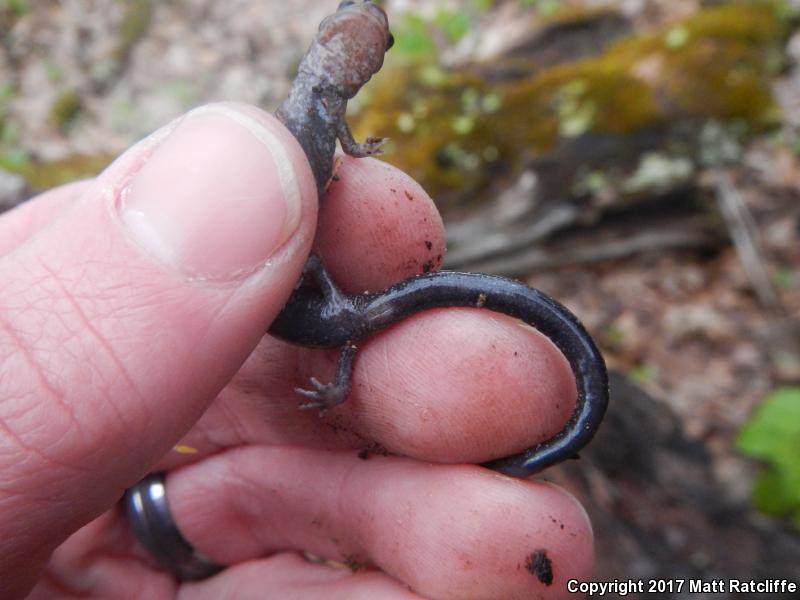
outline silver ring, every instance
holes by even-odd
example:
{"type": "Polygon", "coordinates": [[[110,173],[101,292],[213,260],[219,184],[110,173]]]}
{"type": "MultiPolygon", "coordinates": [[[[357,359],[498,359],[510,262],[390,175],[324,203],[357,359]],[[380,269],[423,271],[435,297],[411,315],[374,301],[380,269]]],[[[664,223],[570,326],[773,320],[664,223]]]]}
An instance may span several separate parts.
{"type": "Polygon", "coordinates": [[[131,528],[138,539],[149,551],[163,568],[171,572],[180,580],[199,580],[207,578],[221,571],[224,567],[213,562],[195,549],[181,534],[172,517],[166,498],[165,478],[163,473],[149,475],[127,490],[123,499],[126,514],[131,528]]]}

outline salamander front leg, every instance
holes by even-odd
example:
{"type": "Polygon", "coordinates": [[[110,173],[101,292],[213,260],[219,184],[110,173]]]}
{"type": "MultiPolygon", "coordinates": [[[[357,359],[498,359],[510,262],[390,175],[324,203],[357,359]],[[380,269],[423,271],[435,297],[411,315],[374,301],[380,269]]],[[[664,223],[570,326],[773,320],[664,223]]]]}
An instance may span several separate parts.
{"type": "Polygon", "coordinates": [[[387,138],[375,137],[369,137],[362,143],[356,142],[345,119],[343,117],[339,122],[337,129],[337,136],[344,152],[349,155],[354,157],[361,158],[369,156],[375,156],[383,153],[381,147],[387,140],[387,138]]]}
{"type": "Polygon", "coordinates": [[[350,391],[352,370],[357,347],[351,343],[342,347],[339,355],[334,380],[330,383],[322,383],[312,376],[309,381],[315,389],[314,390],[295,388],[295,392],[313,401],[300,405],[299,409],[312,409],[317,408],[322,411],[342,403],[347,397],[350,391]]]}

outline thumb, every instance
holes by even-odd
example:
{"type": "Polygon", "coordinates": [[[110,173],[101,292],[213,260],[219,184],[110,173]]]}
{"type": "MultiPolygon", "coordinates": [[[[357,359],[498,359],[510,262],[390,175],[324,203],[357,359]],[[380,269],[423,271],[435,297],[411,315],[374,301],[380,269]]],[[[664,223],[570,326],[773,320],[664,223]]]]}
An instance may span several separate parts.
{"type": "Polygon", "coordinates": [[[274,118],[251,107],[221,104],[198,109],[141,142],[118,159],[55,221],[0,260],[0,597],[8,597],[3,582],[20,581],[25,570],[33,571],[66,536],[105,510],[191,427],[257,344],[293,289],[312,243],[316,216],[316,191],[304,154],[290,133],[274,118]]]}

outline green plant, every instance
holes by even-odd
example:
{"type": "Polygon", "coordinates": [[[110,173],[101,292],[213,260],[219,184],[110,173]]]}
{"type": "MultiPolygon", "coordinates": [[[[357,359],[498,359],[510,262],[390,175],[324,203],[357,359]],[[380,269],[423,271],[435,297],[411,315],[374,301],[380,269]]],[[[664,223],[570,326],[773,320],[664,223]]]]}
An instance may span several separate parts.
{"type": "Polygon", "coordinates": [[[398,24],[393,26],[393,34],[395,42],[393,49],[394,54],[399,54],[413,56],[429,56],[435,54],[436,48],[430,32],[428,23],[419,16],[411,14],[406,14],[402,20],[398,24]]]}
{"type": "Polygon", "coordinates": [[[755,506],[765,512],[776,515],[790,515],[797,527],[800,527],[800,386],[778,388],[766,397],[751,418],[740,431],[736,444],[738,451],[764,462],[765,466],[754,482],[753,499],[755,506]]]}
{"type": "Polygon", "coordinates": [[[639,384],[646,384],[655,381],[658,377],[658,368],[652,364],[642,363],[631,368],[628,372],[629,377],[635,382],[639,384]]]}
{"type": "Polygon", "coordinates": [[[460,11],[438,8],[430,20],[415,13],[405,13],[393,27],[395,42],[393,53],[415,57],[429,57],[437,55],[441,45],[453,44],[457,42],[468,33],[473,25],[474,11],[460,11]]]}
{"type": "Polygon", "coordinates": [[[25,0],[0,0],[0,11],[5,11],[15,18],[23,15],[29,11],[29,3],[25,0]]]}
{"type": "MultiPolygon", "coordinates": [[[[455,10],[440,6],[434,12],[432,17],[426,18],[416,13],[408,12],[392,27],[395,39],[394,54],[421,56],[436,55],[442,40],[449,44],[456,43],[474,27],[476,17],[494,8],[497,0],[473,0],[472,5],[455,10]]],[[[542,16],[551,16],[562,7],[562,0],[517,0],[523,8],[532,9],[542,16]]]]}

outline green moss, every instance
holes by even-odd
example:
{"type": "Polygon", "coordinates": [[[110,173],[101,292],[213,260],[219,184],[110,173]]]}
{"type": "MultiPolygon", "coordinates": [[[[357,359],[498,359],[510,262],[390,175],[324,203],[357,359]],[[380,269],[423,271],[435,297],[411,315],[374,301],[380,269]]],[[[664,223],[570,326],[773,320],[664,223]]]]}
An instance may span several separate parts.
{"type": "Polygon", "coordinates": [[[542,22],[545,26],[556,25],[566,25],[570,26],[579,23],[587,22],[610,15],[616,15],[620,13],[611,6],[588,6],[584,4],[561,4],[553,10],[537,11],[543,18],[542,22]]]}
{"type": "Polygon", "coordinates": [[[622,134],[655,124],[663,118],[651,87],[615,62],[613,55],[599,58],[561,65],[545,70],[535,77],[512,86],[507,92],[503,112],[515,115],[513,122],[504,113],[495,118],[498,131],[506,131],[516,127],[525,133],[524,142],[526,147],[542,153],[552,149],[560,137],[572,137],[589,132],[622,134]],[[584,114],[584,125],[577,131],[569,122],[584,114]],[[520,115],[525,115],[524,121],[520,122],[520,115]]]}
{"type": "Polygon", "coordinates": [[[353,119],[355,134],[362,138],[372,131],[391,138],[389,149],[391,161],[425,183],[431,192],[443,197],[452,189],[479,189],[485,186],[485,170],[488,165],[500,163],[507,152],[491,130],[492,124],[485,116],[498,113],[500,99],[493,91],[488,91],[480,79],[465,73],[450,73],[439,70],[406,66],[402,68],[388,68],[368,91],[370,109],[353,119]]]}
{"type": "Polygon", "coordinates": [[[744,6],[729,5],[705,10],[663,31],[618,42],[600,56],[548,70],[517,93],[544,91],[549,85],[581,80],[588,84],[584,96],[597,104],[599,114],[592,131],[626,132],[658,122],[687,115],[710,116],[722,119],[742,119],[760,126],[771,117],[773,105],[768,80],[775,73],[774,68],[767,68],[772,48],[780,42],[784,31],[770,10],[760,5],[744,6]]]}
{"type": "Polygon", "coordinates": [[[360,136],[384,135],[393,139],[391,162],[418,178],[436,199],[467,199],[485,192],[500,175],[517,170],[528,156],[546,156],[567,141],[588,134],[627,136],[689,121],[744,122],[751,134],[775,123],[776,109],[770,92],[770,80],[779,66],[780,48],[787,29],[771,5],[763,2],[747,2],[708,8],[663,30],[618,41],[596,56],[541,69],[529,64],[528,77],[501,84],[486,81],[473,71],[452,72],[420,62],[410,62],[407,54],[394,61],[391,52],[385,69],[368,88],[370,110],[356,116],[353,127],[360,136]]]}
{"type": "Polygon", "coordinates": [[[113,156],[106,154],[98,154],[96,155],[74,155],[57,161],[37,161],[29,159],[19,163],[5,162],[0,157],[0,167],[16,173],[24,177],[33,191],[40,192],[62,184],[85,178],[96,176],[113,160],[113,156]]]}
{"type": "Polygon", "coordinates": [[[63,130],[67,129],[75,120],[81,111],[81,100],[79,92],[73,88],[65,90],[58,95],[50,110],[50,122],[52,126],[58,129],[63,130]]]}

